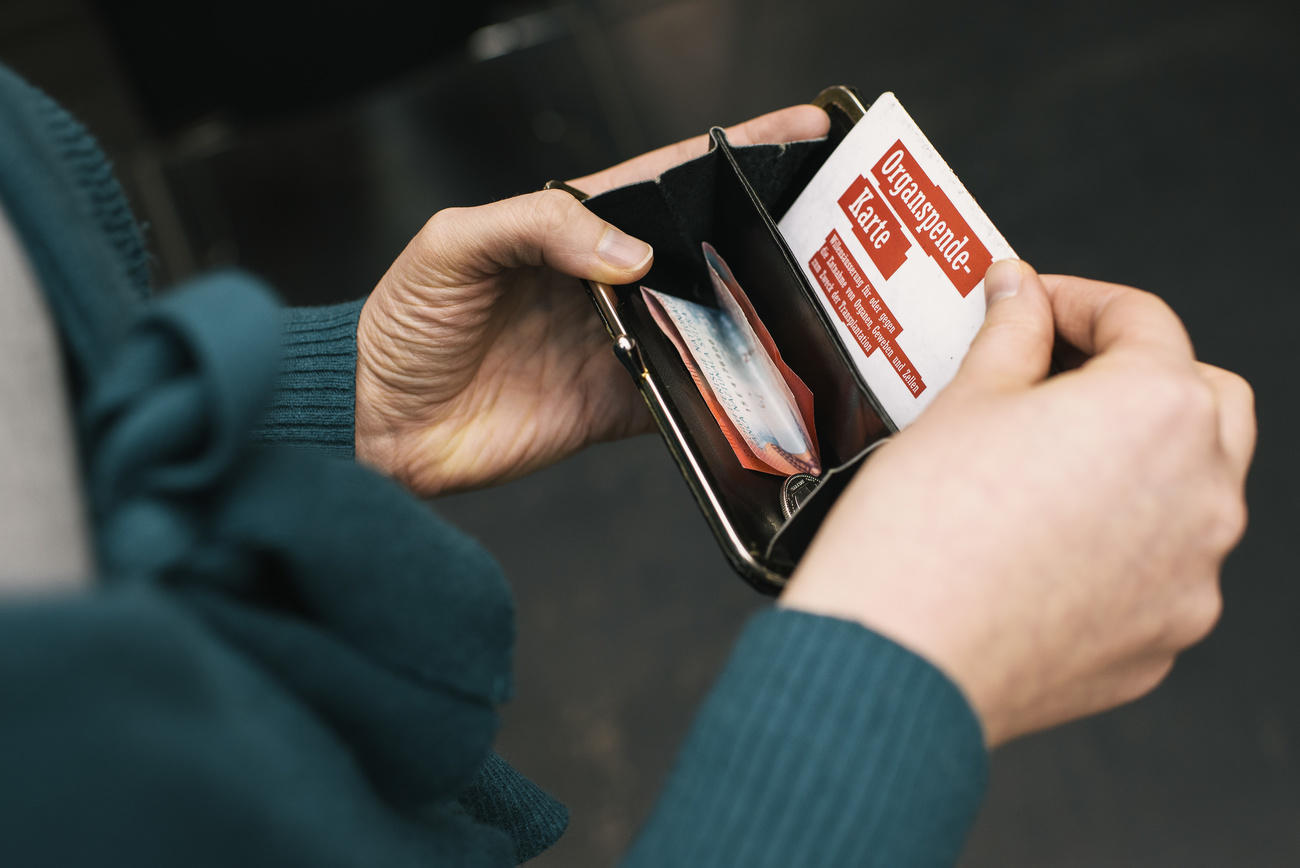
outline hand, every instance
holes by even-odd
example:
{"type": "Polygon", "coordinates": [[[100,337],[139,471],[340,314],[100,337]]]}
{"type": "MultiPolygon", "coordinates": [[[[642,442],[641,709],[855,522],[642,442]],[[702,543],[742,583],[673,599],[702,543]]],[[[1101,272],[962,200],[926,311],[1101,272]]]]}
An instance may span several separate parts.
{"type": "MultiPolygon", "coordinates": [[[[386,273],[366,303],[357,328],[356,456],[427,496],[511,479],[559,459],[590,443],[647,431],[651,422],[638,393],[615,359],[599,318],[575,277],[621,285],[636,280],[650,268],[652,249],[597,218],[566,192],[545,191],[473,208],[437,212],[386,273]]],[[[757,118],[728,131],[733,143],[780,142],[824,136],[830,123],[821,109],[797,106],[757,118]]],[[[591,194],[651,177],[706,150],[707,136],[657,150],[572,183],[591,194]]]]}
{"type": "Polygon", "coordinates": [[[989,745],[1132,700],[1154,688],[1171,668],[1175,655],[1207,634],[1220,614],[1219,573],[1222,560],[1245,530],[1244,481],[1255,443],[1252,391],[1241,377],[1195,361],[1182,323],[1161,300],[1135,289],[1070,277],[1039,277],[1026,265],[1006,261],[988,271],[988,317],[954,381],[911,426],[873,455],[836,505],[782,597],[782,605],[859,621],[928,658],[961,686],[982,721],[989,745]],[[1090,357],[1080,367],[1046,380],[1053,340],[1053,314],[1060,337],[1090,357]]]}

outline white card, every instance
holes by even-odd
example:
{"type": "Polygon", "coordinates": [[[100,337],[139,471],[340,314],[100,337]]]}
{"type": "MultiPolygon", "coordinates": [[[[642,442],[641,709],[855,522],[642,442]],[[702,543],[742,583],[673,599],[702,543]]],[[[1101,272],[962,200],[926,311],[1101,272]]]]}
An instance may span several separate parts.
{"type": "Polygon", "coordinates": [[[1016,255],[891,92],[882,94],[843,140],[781,220],[780,229],[863,378],[893,422],[900,429],[911,423],[954,375],[985,315],[983,276],[991,262],[1016,255]]]}

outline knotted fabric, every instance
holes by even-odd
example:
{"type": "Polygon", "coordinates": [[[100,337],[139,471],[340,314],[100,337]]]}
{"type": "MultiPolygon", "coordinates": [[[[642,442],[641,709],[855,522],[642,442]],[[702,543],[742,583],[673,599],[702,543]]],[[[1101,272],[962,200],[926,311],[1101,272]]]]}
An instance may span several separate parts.
{"type": "Polygon", "coordinates": [[[345,458],[253,442],[252,435],[275,385],[281,338],[279,308],[266,290],[246,274],[222,272],[147,301],[139,235],[102,157],[84,131],[42,96],[0,68],[0,192],[26,244],[63,333],[100,565],[94,592],[0,605],[0,837],[13,864],[360,865],[503,865],[529,857],[557,839],[566,822],[565,810],[489,751],[497,726],[495,706],[509,696],[514,613],[508,588],[490,556],[400,487],[345,458]]]}

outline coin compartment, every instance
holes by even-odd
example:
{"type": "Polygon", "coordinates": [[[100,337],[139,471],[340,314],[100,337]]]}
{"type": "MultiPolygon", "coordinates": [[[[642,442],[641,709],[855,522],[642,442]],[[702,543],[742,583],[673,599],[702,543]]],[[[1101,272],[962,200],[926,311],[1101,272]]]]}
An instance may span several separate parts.
{"type": "Polygon", "coordinates": [[[783,145],[730,146],[722,129],[713,129],[710,152],[652,180],[619,188],[586,200],[592,212],[655,246],[653,269],[638,283],[612,287],[612,311],[597,303],[678,464],[734,567],[755,586],[770,592],[780,590],[821,521],[869,448],[888,432],[871,395],[843,349],[830,322],[776,226],[773,214],[782,214],[836,145],[838,136],[783,145]],[[639,292],[640,285],[710,305],[714,297],[700,245],[707,240],[729,264],[788,364],[813,391],[816,426],[823,467],[822,483],[787,520],[781,506],[784,477],[743,469],[672,344],[652,318],[639,292]]]}

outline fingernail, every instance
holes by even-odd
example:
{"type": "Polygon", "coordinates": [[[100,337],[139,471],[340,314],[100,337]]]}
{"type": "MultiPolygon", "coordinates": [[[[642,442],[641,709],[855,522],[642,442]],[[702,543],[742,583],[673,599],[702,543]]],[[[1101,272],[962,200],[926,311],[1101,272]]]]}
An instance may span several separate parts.
{"type": "Polygon", "coordinates": [[[645,263],[652,254],[652,247],[644,242],[622,232],[611,225],[606,230],[599,242],[596,251],[598,257],[608,264],[619,269],[632,269],[645,263]]]}
{"type": "Polygon", "coordinates": [[[1016,295],[1019,290],[1023,274],[1023,263],[1016,259],[1004,259],[993,263],[988,269],[985,279],[986,302],[989,306],[996,302],[1016,295]]]}

